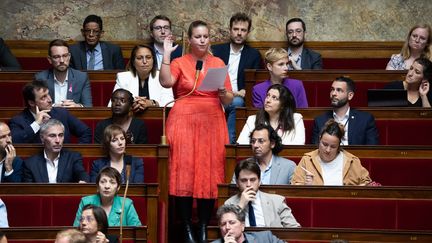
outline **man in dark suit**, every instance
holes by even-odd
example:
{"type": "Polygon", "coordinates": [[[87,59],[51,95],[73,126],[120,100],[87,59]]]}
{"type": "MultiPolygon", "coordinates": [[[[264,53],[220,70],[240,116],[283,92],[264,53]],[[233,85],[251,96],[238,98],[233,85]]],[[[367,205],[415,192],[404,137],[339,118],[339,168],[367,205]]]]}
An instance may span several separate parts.
{"type": "Polygon", "coordinates": [[[330,93],[330,99],[333,110],[325,113],[315,118],[312,135],[312,143],[316,145],[319,141],[319,133],[326,122],[331,118],[345,126],[345,135],[341,142],[345,145],[375,145],[379,144],[378,132],[374,118],[370,113],[360,111],[350,108],[349,101],[353,99],[355,90],[354,80],[346,77],[338,77],[333,81],[330,93]]]}
{"type": "Polygon", "coordinates": [[[214,241],[211,243],[241,243],[245,242],[256,243],[284,243],[284,241],[279,239],[273,235],[271,231],[248,232],[244,232],[246,215],[245,211],[239,207],[235,205],[224,205],[218,208],[217,217],[219,225],[222,238],[214,241]]]}
{"type": "MultiPolygon", "coordinates": [[[[268,184],[273,185],[285,185],[290,184],[291,178],[297,165],[293,161],[277,156],[280,151],[282,151],[283,147],[281,139],[277,133],[271,126],[260,124],[255,127],[250,136],[250,144],[254,155],[253,160],[254,158],[261,169],[261,184],[264,185],[268,184]]],[[[236,178],[234,174],[231,183],[236,184],[236,178]]]]}
{"type": "MultiPolygon", "coordinates": [[[[160,69],[162,62],[164,50],[163,45],[164,40],[167,36],[172,35],[172,25],[171,21],[167,16],[163,15],[156,15],[150,22],[149,26],[150,30],[150,34],[152,41],[151,45],[154,49],[156,56],[158,71],[160,69]]],[[[171,61],[176,58],[182,56],[183,47],[179,45],[171,54],[171,61]]]]}
{"type": "Polygon", "coordinates": [[[24,182],[49,183],[70,183],[75,182],[84,183],[89,180],[88,175],[83,166],[81,155],[78,153],[62,149],[64,138],[64,127],[62,123],[55,119],[50,119],[41,126],[40,133],[41,140],[44,148],[40,153],[29,158],[24,163],[24,182]]]}
{"type": "Polygon", "coordinates": [[[100,41],[100,39],[104,34],[102,21],[101,17],[94,15],[90,15],[85,18],[81,32],[85,40],[71,46],[70,51],[72,56],[71,63],[72,68],[80,70],[124,70],[125,66],[121,48],[117,45],[106,42],[100,41]]]}
{"type": "Polygon", "coordinates": [[[78,137],[78,143],[91,143],[92,137],[92,131],[87,125],[69,113],[67,109],[59,107],[52,107],[52,101],[46,83],[40,80],[34,80],[34,81],[25,85],[23,89],[23,96],[27,107],[20,113],[10,120],[9,125],[12,132],[12,138],[15,143],[41,143],[39,131],[42,124],[51,118],[57,119],[62,122],[65,128],[64,137],[64,141],[69,144],[71,140],[71,135],[78,137]]]}
{"type": "Polygon", "coordinates": [[[21,67],[15,56],[12,53],[6,44],[5,44],[3,39],[1,37],[0,40],[0,71],[4,70],[5,71],[19,70],[22,68],[21,67]]]}
{"type": "Polygon", "coordinates": [[[288,41],[288,48],[289,60],[290,64],[289,66],[289,70],[319,69],[322,69],[322,59],[320,54],[310,49],[304,47],[306,28],[305,22],[299,18],[293,18],[288,20],[286,24],[286,34],[288,41]]]}
{"type": "Polygon", "coordinates": [[[52,69],[47,70],[40,72],[35,75],[35,78],[41,80],[46,80],[50,95],[54,100],[54,105],[56,106],[68,108],[69,107],[92,107],[92,100],[90,82],[87,73],[82,72],[69,67],[70,57],[69,46],[64,40],[57,39],[50,42],[48,52],[48,62],[52,65],[52,69]]]}
{"type": "Polygon", "coordinates": [[[212,49],[214,55],[222,59],[225,64],[229,65],[228,70],[230,76],[231,84],[234,95],[234,99],[230,105],[225,106],[225,110],[227,117],[227,121],[230,143],[234,144],[236,140],[235,121],[236,116],[235,109],[237,107],[244,107],[244,98],[246,93],[245,86],[245,76],[244,69],[259,69],[261,66],[261,57],[259,51],[246,44],[246,40],[252,26],[252,20],[244,13],[235,13],[230,20],[230,42],[213,46],[212,49]]]}
{"type": "Polygon", "coordinates": [[[2,183],[7,182],[22,182],[22,166],[23,162],[20,158],[16,156],[16,151],[12,143],[12,139],[11,132],[7,124],[3,122],[0,122],[0,169],[1,173],[0,176],[0,180],[2,183]]]}

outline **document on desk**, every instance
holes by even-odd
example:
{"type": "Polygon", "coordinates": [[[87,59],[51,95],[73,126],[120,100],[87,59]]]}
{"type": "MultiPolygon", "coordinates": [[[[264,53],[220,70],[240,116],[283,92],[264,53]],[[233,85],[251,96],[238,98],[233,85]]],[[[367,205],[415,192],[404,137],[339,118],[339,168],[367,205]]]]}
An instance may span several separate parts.
{"type": "Polygon", "coordinates": [[[225,67],[217,68],[209,68],[205,77],[201,84],[198,88],[197,90],[200,91],[217,91],[218,89],[219,88],[224,86],[225,79],[228,74],[227,69],[228,71],[228,66],[223,66],[225,67]]]}

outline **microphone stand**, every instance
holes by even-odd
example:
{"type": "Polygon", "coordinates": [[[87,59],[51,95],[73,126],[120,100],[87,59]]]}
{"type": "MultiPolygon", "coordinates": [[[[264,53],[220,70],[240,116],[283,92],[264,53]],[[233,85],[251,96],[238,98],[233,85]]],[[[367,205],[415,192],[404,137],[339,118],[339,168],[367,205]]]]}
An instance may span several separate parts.
{"type": "Polygon", "coordinates": [[[200,72],[202,68],[203,62],[200,60],[198,60],[196,66],[196,71],[194,83],[193,87],[191,91],[185,95],[171,101],[166,104],[163,108],[163,134],[161,137],[161,145],[167,145],[166,134],[166,126],[165,128],[166,120],[166,109],[168,105],[179,100],[184,98],[190,95],[195,91],[196,87],[200,72]]]}
{"type": "Polygon", "coordinates": [[[123,156],[126,161],[126,184],[123,198],[122,203],[122,207],[120,217],[120,233],[119,231],[120,237],[120,243],[122,243],[123,237],[123,220],[125,203],[128,189],[129,184],[129,180],[131,169],[131,159],[125,157],[127,156],[123,156]]]}

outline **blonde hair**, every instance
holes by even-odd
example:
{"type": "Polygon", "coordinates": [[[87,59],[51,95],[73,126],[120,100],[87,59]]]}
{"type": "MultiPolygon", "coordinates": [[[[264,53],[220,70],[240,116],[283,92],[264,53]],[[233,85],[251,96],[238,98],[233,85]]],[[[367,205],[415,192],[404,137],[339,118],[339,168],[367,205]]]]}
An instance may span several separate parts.
{"type": "Polygon", "coordinates": [[[270,48],[270,49],[266,51],[264,56],[265,58],[265,63],[268,64],[272,64],[280,59],[288,57],[288,53],[285,49],[281,48],[270,48]]]}
{"type": "Polygon", "coordinates": [[[59,232],[58,233],[56,237],[56,241],[64,237],[68,237],[70,243],[85,243],[86,241],[86,239],[84,233],[81,232],[76,229],[67,229],[59,232]]]}
{"type": "Polygon", "coordinates": [[[411,54],[409,43],[410,38],[413,31],[418,28],[422,28],[426,29],[428,33],[428,37],[427,42],[422,54],[424,57],[432,61],[431,44],[431,35],[432,33],[430,25],[426,24],[418,24],[414,26],[410,29],[401,51],[401,54],[404,59],[405,60],[409,58],[411,54]]]}

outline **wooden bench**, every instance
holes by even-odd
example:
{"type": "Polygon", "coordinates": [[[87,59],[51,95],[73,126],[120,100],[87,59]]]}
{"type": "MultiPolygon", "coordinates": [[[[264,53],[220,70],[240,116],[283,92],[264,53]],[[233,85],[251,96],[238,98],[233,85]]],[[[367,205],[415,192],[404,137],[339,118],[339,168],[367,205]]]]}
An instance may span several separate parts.
{"type": "MultiPolygon", "coordinates": [[[[372,89],[383,88],[388,83],[395,80],[403,80],[406,73],[406,71],[388,71],[383,69],[381,70],[315,70],[289,71],[289,77],[293,79],[297,79],[302,81],[305,89],[309,107],[326,107],[330,105],[329,95],[331,84],[337,76],[348,76],[355,81],[356,89],[354,99],[349,103],[353,107],[367,107],[367,90],[372,89]]],[[[252,107],[252,89],[255,84],[269,79],[269,74],[267,70],[259,70],[249,69],[245,71],[245,84],[246,94],[245,101],[246,107],[252,107]]]]}
{"type": "MultiPolygon", "coordinates": [[[[161,140],[162,132],[162,110],[164,109],[157,107],[159,108],[149,108],[144,112],[135,115],[136,118],[142,119],[145,123],[147,128],[148,144],[160,144],[161,140]]],[[[90,108],[69,108],[70,113],[81,120],[89,126],[92,130],[94,132],[98,122],[104,119],[111,117],[111,109],[106,107],[94,107],[90,108]]],[[[0,121],[8,122],[12,117],[22,112],[23,108],[13,107],[8,107],[4,108],[0,108],[0,121]]]]}
{"type": "MultiPolygon", "coordinates": [[[[0,194],[7,207],[10,227],[59,226],[71,226],[75,218],[76,213],[81,197],[97,193],[95,184],[38,184],[34,183],[30,184],[20,183],[22,184],[0,184],[0,194]]],[[[143,184],[141,185],[130,185],[128,192],[128,197],[132,199],[135,207],[142,223],[148,227],[148,239],[152,242],[157,242],[158,232],[158,184],[143,184]]],[[[122,187],[119,194],[123,193],[124,188],[122,187]]]]}
{"type": "MultiPolygon", "coordinates": [[[[340,229],[338,228],[259,228],[247,227],[244,231],[256,231],[269,230],[280,239],[284,240],[291,243],[300,242],[328,242],[332,240],[342,239],[347,240],[350,242],[422,242],[432,242],[432,233],[421,231],[411,231],[389,230],[340,229]]],[[[208,228],[208,236],[210,241],[220,238],[220,231],[218,227],[212,226],[208,228]]]]}
{"type": "MultiPolygon", "coordinates": [[[[432,129],[429,128],[432,126],[432,110],[427,108],[412,108],[408,107],[400,108],[370,108],[365,107],[358,109],[370,113],[375,117],[377,128],[379,132],[380,145],[432,145],[432,129]]],[[[302,114],[305,127],[306,137],[306,144],[310,144],[314,122],[314,118],[332,109],[330,108],[316,108],[298,109],[297,112],[302,114]]],[[[238,137],[243,127],[247,120],[248,116],[257,114],[258,109],[254,108],[236,108],[236,133],[238,137]]]]}
{"type": "MultiPolygon", "coordinates": [[[[340,42],[328,41],[307,41],[305,46],[318,52],[322,55],[323,61],[323,67],[326,69],[384,69],[392,54],[399,53],[404,42],[396,41],[344,41],[340,42]]],[[[33,40],[5,40],[6,43],[17,58],[25,70],[39,70],[48,68],[49,66],[47,59],[48,40],[41,41],[33,40]]],[[[274,47],[287,48],[287,41],[255,41],[253,42],[248,42],[249,45],[259,50],[262,56],[269,48],[274,47]]],[[[132,49],[137,44],[143,43],[142,39],[134,41],[111,41],[121,46],[124,58],[126,63],[132,49]]],[[[71,40],[68,44],[74,44],[71,40]]],[[[217,44],[221,42],[215,42],[212,44],[217,44]]],[[[147,40],[145,42],[149,43],[151,41],[147,40]]]]}
{"type": "MultiPolygon", "coordinates": [[[[70,227],[12,227],[10,228],[3,228],[2,230],[6,235],[8,239],[8,242],[13,243],[35,242],[40,243],[50,243],[54,242],[57,233],[62,230],[72,228],[70,227]]],[[[123,233],[122,231],[123,239],[123,243],[141,243],[152,242],[147,237],[148,232],[147,230],[147,226],[141,226],[137,227],[123,227],[123,233]]],[[[119,227],[111,227],[107,230],[109,235],[114,235],[119,236],[120,232],[119,227]]]]}
{"type": "MultiPolygon", "coordinates": [[[[299,223],[304,227],[345,228],[355,229],[404,230],[419,230],[432,231],[432,224],[429,219],[432,217],[432,187],[360,187],[354,186],[334,187],[312,186],[294,186],[288,185],[284,186],[266,185],[262,185],[259,189],[265,192],[277,194],[285,197],[288,205],[292,210],[294,215],[299,223]]],[[[236,185],[224,184],[218,185],[218,204],[221,205],[231,196],[238,192],[236,185]]]]}
{"type": "MultiPolygon", "coordinates": [[[[360,158],[364,167],[369,171],[371,178],[385,186],[432,186],[432,177],[429,176],[429,173],[432,169],[432,146],[346,146],[346,150],[360,158]]],[[[252,156],[252,152],[250,146],[245,145],[241,146],[231,145],[226,145],[226,152],[225,177],[225,183],[230,183],[233,175],[235,167],[238,161],[252,156]]],[[[317,146],[311,145],[306,145],[302,146],[284,146],[284,149],[278,155],[290,159],[298,163],[305,152],[306,153],[315,150],[317,146]]]]}

